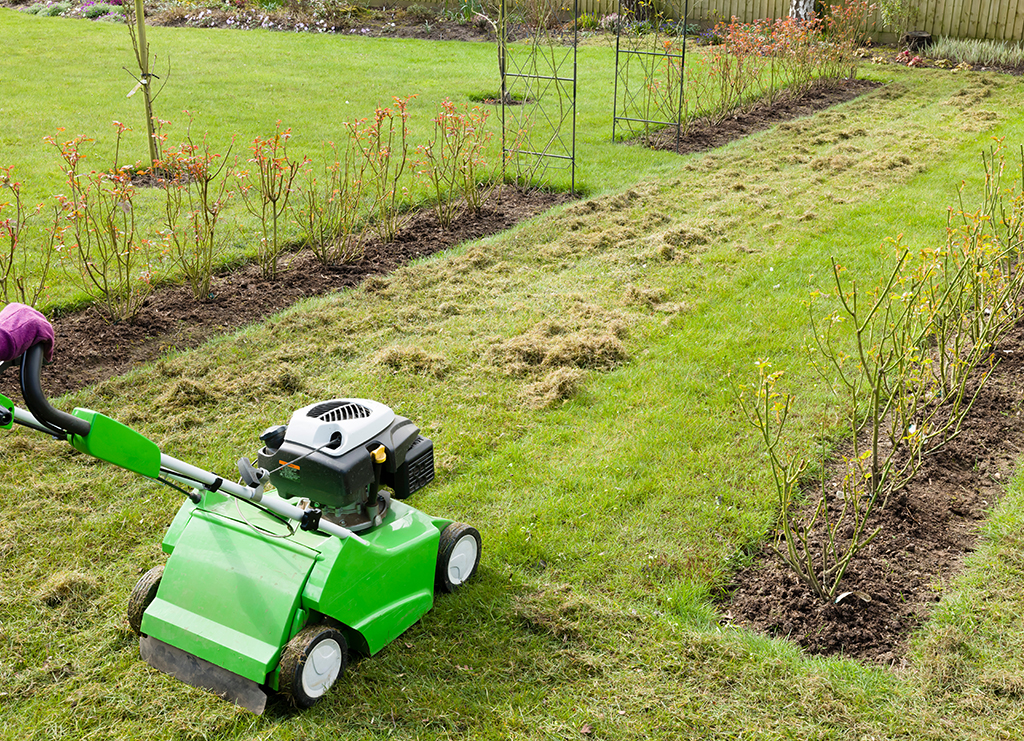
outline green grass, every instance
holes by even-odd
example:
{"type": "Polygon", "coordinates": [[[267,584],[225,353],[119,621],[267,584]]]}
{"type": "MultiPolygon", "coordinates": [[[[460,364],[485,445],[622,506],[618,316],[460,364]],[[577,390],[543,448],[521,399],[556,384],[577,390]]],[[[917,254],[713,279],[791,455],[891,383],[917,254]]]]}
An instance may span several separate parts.
{"type": "MultiPolygon", "coordinates": [[[[981,182],[980,152],[998,135],[1012,148],[1024,138],[1020,80],[969,73],[872,68],[891,84],[849,104],[780,126],[704,155],[681,158],[612,146],[599,137],[596,111],[585,139],[592,198],[566,206],[499,236],[453,250],[352,290],[304,302],[270,320],[62,399],[57,406],[96,408],[137,429],[175,456],[230,476],[235,459],[255,449],[259,432],[309,401],[341,395],[377,398],[416,421],[437,446],[439,480],[410,501],[424,510],[474,523],[485,537],[480,578],[437,607],[378,656],[357,662],[337,689],[312,711],[296,715],[275,704],[259,719],[148,669],[123,619],[127,595],[139,574],[162,559],[158,543],[181,498],[23,430],[4,434],[0,454],[0,736],[6,738],[459,739],[1013,739],[1020,734],[1024,633],[1020,625],[1022,482],[1016,481],[985,527],[984,541],[915,640],[909,665],[891,670],[840,658],[824,660],[728,624],[714,599],[770,531],[775,508],[755,439],[734,409],[728,376],[752,380],[754,360],[770,355],[798,397],[791,444],[799,449],[834,426],[834,410],[806,364],[805,300],[835,254],[866,280],[879,270],[883,241],[900,233],[915,247],[939,244],[961,180],[968,203],[981,182]],[[577,390],[544,406],[545,394],[568,377],[577,390]]],[[[293,50],[279,74],[322,81],[316,43],[292,34],[236,34],[239,43],[293,50]]],[[[264,105],[270,126],[277,108],[328,110],[310,85],[264,105]]],[[[487,84],[483,73],[448,71],[444,86],[470,94],[487,84]]],[[[487,56],[472,45],[423,45],[418,66],[444,54],[487,56]]],[[[225,34],[165,30],[194,53],[225,34]]],[[[242,115],[220,100],[199,110],[212,121],[242,115]]],[[[387,52],[387,42],[354,40],[344,49],[387,52]]],[[[330,129],[317,113],[303,115],[311,128],[330,129]]]]}

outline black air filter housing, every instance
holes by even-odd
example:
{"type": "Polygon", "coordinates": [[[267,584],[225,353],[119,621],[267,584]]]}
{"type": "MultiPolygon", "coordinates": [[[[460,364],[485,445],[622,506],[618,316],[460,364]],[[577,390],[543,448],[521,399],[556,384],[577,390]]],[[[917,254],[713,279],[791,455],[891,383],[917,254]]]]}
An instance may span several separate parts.
{"type": "Polygon", "coordinates": [[[392,473],[386,470],[382,477],[382,483],[392,489],[397,499],[403,499],[432,482],[435,476],[432,440],[419,435],[405,454],[404,462],[392,473]]]}
{"type": "Polygon", "coordinates": [[[374,479],[373,467],[370,452],[363,446],[336,457],[320,452],[310,452],[310,448],[287,441],[272,454],[265,448],[258,453],[259,466],[273,472],[269,480],[284,498],[304,497],[320,506],[336,509],[363,502],[366,498],[368,488],[374,479]]]}

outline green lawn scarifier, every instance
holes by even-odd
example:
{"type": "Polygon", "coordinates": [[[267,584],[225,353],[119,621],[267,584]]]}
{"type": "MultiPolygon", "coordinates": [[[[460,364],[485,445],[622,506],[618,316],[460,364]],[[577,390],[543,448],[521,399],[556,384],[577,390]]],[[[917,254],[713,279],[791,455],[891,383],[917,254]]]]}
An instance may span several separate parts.
{"type": "MultiPolygon", "coordinates": [[[[14,357],[0,358],[0,372],[20,361],[24,411],[0,393],[0,430],[16,424],[68,441],[77,450],[177,489],[187,496],[162,540],[167,562],[145,573],[129,596],[128,622],[140,636],[140,655],[153,667],[260,714],[271,691],[278,691],[298,708],[309,708],[327,692],[346,666],[349,649],[364,655],[376,654],[431,609],[436,592],[452,592],[475,572],[480,558],[480,534],[470,526],[427,515],[400,501],[434,479],[433,445],[412,422],[376,401],[336,398],[295,411],[288,423],[264,431],[256,467],[246,456],[238,461],[240,484],[166,455],[145,436],[95,411],[77,408],[70,414],[52,408],[39,383],[46,343],[38,342],[14,357]]],[[[0,315],[0,340],[19,331],[19,313],[0,315]]],[[[40,314],[31,321],[46,324],[40,314]]]]}

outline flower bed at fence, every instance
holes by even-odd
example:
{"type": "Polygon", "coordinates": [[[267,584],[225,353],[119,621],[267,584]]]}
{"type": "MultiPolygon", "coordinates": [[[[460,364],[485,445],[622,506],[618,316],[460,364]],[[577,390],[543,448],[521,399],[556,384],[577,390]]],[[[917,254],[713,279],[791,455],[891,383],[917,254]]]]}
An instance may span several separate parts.
{"type": "MultiPolygon", "coordinates": [[[[474,14],[479,7],[470,4],[449,10],[439,6],[413,5],[406,8],[371,8],[355,3],[333,0],[292,0],[288,2],[263,2],[259,0],[233,0],[229,2],[182,0],[163,0],[146,3],[146,18],[149,25],[206,28],[258,29],[313,33],[335,33],[364,36],[476,41],[494,39],[492,25],[474,14]]],[[[123,22],[122,0],[99,2],[92,0],[0,0],[0,6],[8,6],[37,16],[77,18],[105,22],[123,22]]]]}

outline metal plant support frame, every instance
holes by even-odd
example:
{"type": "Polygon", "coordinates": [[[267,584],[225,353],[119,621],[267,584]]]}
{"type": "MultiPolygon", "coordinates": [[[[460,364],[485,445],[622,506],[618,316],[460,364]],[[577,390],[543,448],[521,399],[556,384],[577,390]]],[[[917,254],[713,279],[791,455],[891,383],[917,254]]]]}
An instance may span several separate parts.
{"type": "MultiPolygon", "coordinates": [[[[564,37],[553,33],[550,24],[562,4],[552,0],[535,0],[530,9],[534,14],[529,45],[510,45],[509,1],[502,0],[498,28],[503,167],[503,177],[507,180],[511,171],[518,182],[543,181],[551,169],[565,168],[569,170],[571,192],[575,192],[578,11],[578,0],[572,0],[573,17],[571,46],[566,47],[564,37]]],[[[515,6],[521,10],[525,3],[519,2],[515,6]]]]}
{"type": "Polygon", "coordinates": [[[679,10],[679,5],[661,1],[656,8],[653,0],[618,0],[618,25],[616,31],[616,63],[612,136],[613,140],[649,137],[653,129],[675,127],[677,151],[680,145],[685,119],[685,86],[686,28],[690,0],[682,0],[682,13],[674,16],[666,14],[679,10]],[[666,34],[663,27],[670,22],[683,33],[666,34]]]}

